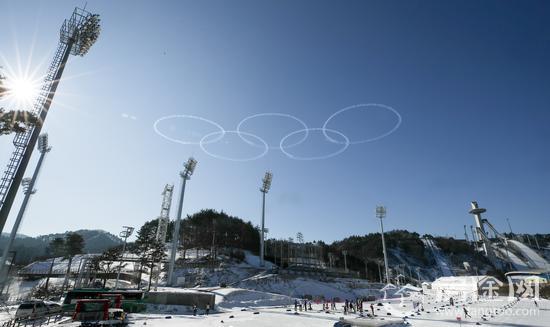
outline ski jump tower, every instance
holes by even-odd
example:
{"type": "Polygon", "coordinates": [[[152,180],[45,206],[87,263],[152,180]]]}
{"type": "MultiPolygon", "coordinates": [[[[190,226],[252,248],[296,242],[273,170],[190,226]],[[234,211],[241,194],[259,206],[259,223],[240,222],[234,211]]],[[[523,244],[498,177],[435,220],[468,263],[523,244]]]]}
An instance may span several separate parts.
{"type": "Polygon", "coordinates": [[[38,118],[40,123],[27,131],[16,134],[13,141],[14,149],[3,176],[0,180],[0,232],[2,232],[25,172],[45,120],[69,57],[69,55],[84,56],[96,41],[100,33],[99,16],[77,7],[69,19],[65,20],[61,28],[59,44],[53,60],[50,65],[42,87],[31,111],[38,118]]]}
{"type": "Polygon", "coordinates": [[[478,203],[474,200],[471,204],[472,209],[468,212],[474,216],[475,224],[476,238],[482,242],[483,251],[487,257],[491,260],[494,256],[491,245],[491,241],[488,239],[487,234],[485,230],[484,225],[487,221],[481,217],[481,214],[486,212],[486,208],[479,208],[478,203]]]}
{"type": "Polygon", "coordinates": [[[157,230],[156,239],[162,242],[166,242],[166,238],[169,221],[169,214],[171,206],[172,198],[173,191],[174,185],[166,184],[162,193],[163,196],[160,215],[158,219],[158,226],[157,230]]]}
{"type": "Polygon", "coordinates": [[[546,272],[550,271],[550,263],[543,257],[535,251],[517,240],[509,239],[498,231],[487,219],[481,217],[481,214],[487,211],[483,208],[480,209],[476,201],[470,203],[472,209],[468,212],[473,215],[475,223],[474,238],[474,242],[478,251],[481,251],[494,266],[504,269],[508,267],[521,270],[534,269],[541,270],[546,272]],[[494,237],[490,238],[488,231],[493,231],[494,237]]]}

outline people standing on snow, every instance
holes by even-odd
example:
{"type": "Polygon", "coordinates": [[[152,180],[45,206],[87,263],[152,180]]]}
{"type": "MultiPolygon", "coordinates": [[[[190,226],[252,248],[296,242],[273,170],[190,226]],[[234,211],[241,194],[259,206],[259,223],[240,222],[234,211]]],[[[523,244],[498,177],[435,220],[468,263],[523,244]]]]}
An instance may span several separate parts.
{"type": "Polygon", "coordinates": [[[197,307],[195,303],[192,308],[193,308],[193,315],[196,316],[197,314],[197,307]]]}
{"type": "Polygon", "coordinates": [[[207,304],[206,307],[206,315],[209,315],[210,308],[210,304],[207,304]]]}
{"type": "Polygon", "coordinates": [[[331,306],[331,310],[336,310],[336,307],[335,298],[332,298],[331,306]]]}
{"type": "Polygon", "coordinates": [[[295,299],[294,304],[294,311],[296,312],[298,308],[298,301],[299,300],[295,299]]]}
{"type": "Polygon", "coordinates": [[[374,307],[372,302],[370,305],[370,307],[372,315],[372,316],[376,315],[374,313],[374,307]]]}

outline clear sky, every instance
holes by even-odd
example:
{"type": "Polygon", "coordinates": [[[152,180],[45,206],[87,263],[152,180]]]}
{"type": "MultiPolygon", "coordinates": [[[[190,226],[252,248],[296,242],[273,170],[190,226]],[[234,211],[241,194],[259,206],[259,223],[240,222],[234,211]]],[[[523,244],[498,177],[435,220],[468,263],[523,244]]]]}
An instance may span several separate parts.
{"type": "MultiPolygon", "coordinates": [[[[45,127],[54,150],[49,153],[20,233],[32,235],[95,227],[117,233],[123,225],[137,226],[158,216],[164,183],[179,183],[178,171],[190,155],[199,162],[186,191],[184,215],[207,207],[222,210],[259,225],[261,209],[260,183],[266,168],[274,171],[272,190],[267,196],[266,224],[272,237],[293,237],[300,230],[306,239],[331,241],[350,235],[379,231],[374,212],[376,204],[387,205],[386,228],[462,237],[464,224],[470,225],[469,202],[475,200],[488,209],[487,216],[500,230],[507,231],[506,217],[516,232],[550,232],[550,107],[550,1],[385,1],[88,1],[87,9],[101,15],[102,35],[86,57],[71,57],[45,127]],[[342,153],[329,159],[308,161],[293,160],[276,149],[282,137],[303,128],[297,121],[283,117],[259,117],[245,121],[241,130],[262,137],[271,148],[266,155],[254,161],[236,162],[210,157],[199,146],[174,143],[156,134],[152,124],[166,115],[193,115],[212,120],[231,132],[248,115],[275,112],[296,116],[312,129],[304,143],[286,150],[295,156],[324,156],[344,146],[327,140],[319,129],[328,117],[341,108],[363,103],[380,103],[396,109],[402,117],[402,124],[393,134],[373,142],[351,145],[342,153]]],[[[1,1],[0,6],[0,50],[3,66],[17,67],[17,58],[44,74],[57,44],[60,25],[82,1],[1,1]]],[[[395,114],[379,108],[344,111],[326,125],[354,141],[382,134],[396,124],[395,114]]],[[[159,121],[159,130],[171,138],[195,142],[217,129],[201,120],[183,118],[159,121]]],[[[206,150],[221,157],[250,158],[263,153],[256,138],[249,137],[248,144],[229,131],[220,141],[204,145],[206,150]]],[[[0,162],[2,171],[11,152],[11,136],[0,136],[0,162]]],[[[306,136],[298,131],[287,138],[289,145],[306,136]]],[[[19,205],[15,205],[5,231],[9,231],[19,205]]],[[[338,142],[343,137],[334,131],[328,135],[338,142]]],[[[176,200],[170,216],[175,217],[176,200]]]]}

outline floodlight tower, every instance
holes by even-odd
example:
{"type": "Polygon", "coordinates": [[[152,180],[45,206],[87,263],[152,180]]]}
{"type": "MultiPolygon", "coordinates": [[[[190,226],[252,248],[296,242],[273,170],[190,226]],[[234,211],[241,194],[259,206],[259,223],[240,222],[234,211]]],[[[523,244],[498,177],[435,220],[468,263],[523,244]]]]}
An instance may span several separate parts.
{"type": "Polygon", "coordinates": [[[100,32],[99,15],[90,13],[77,7],[69,19],[64,21],[60,31],[60,39],[58,47],[34,106],[31,111],[39,119],[39,123],[26,131],[15,135],[13,142],[15,148],[9,161],[3,176],[0,180],[0,233],[2,232],[26,169],[52,102],[70,54],[81,56],[85,55],[98,38],[100,32]]]}
{"type": "Polygon", "coordinates": [[[263,267],[265,263],[264,262],[264,248],[265,226],[265,197],[270,189],[272,181],[273,174],[269,171],[267,171],[262,181],[263,183],[261,189],[260,187],[260,192],[262,192],[262,217],[261,224],[260,255],[260,266],[263,267]]]}
{"type": "Polygon", "coordinates": [[[21,223],[31,197],[36,191],[34,188],[46,154],[52,149],[48,144],[48,134],[41,134],[38,140],[38,149],[41,154],[34,172],[32,178],[24,178],[22,182],[24,190],[24,197],[22,203],[11,232],[8,242],[4,249],[3,254],[0,260],[0,282],[3,290],[7,277],[6,261],[14,242],[21,223]]]}
{"type": "Polygon", "coordinates": [[[347,254],[348,254],[347,250],[343,250],[342,253],[344,257],[345,272],[347,273],[349,272],[347,264],[347,254]]]}
{"type": "Polygon", "coordinates": [[[470,243],[469,238],[467,232],[467,227],[468,226],[464,225],[464,230],[465,240],[468,244],[470,243]]]}
{"type": "Polygon", "coordinates": [[[185,189],[186,185],[186,181],[190,179],[196,167],[197,161],[191,156],[184,165],[184,170],[180,172],[180,176],[182,179],[182,184],[181,188],[177,215],[173,233],[168,275],[167,281],[167,285],[172,286],[174,283],[174,270],[176,258],[176,253],[178,248],[179,240],[180,228],[184,197],[185,189]]]}
{"type": "Polygon", "coordinates": [[[167,230],[169,222],[169,214],[171,207],[172,197],[174,185],[166,184],[162,193],[163,196],[160,215],[158,219],[158,225],[157,230],[156,239],[162,242],[166,242],[166,238],[167,230]]]}
{"type": "Polygon", "coordinates": [[[134,230],[134,228],[129,226],[123,226],[123,231],[120,232],[119,236],[123,238],[124,239],[123,248],[121,254],[121,258],[118,269],[117,274],[117,276],[114,289],[118,289],[119,279],[120,281],[120,275],[122,267],[123,262],[122,260],[126,249],[127,239],[130,237],[134,230]]]}
{"type": "Polygon", "coordinates": [[[385,218],[386,214],[386,208],[383,206],[377,206],[376,209],[376,217],[380,219],[381,233],[383,249],[384,262],[386,275],[386,280],[387,284],[390,284],[390,278],[388,262],[387,257],[387,253],[385,243],[384,235],[383,222],[383,218],[385,218]]]}

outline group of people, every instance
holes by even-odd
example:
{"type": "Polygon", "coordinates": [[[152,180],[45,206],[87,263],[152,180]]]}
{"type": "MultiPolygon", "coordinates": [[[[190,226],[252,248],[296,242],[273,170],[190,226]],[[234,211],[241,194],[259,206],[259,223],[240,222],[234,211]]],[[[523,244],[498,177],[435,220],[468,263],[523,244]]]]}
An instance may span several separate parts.
{"type": "Polygon", "coordinates": [[[335,310],[337,309],[336,305],[336,301],[335,298],[330,299],[332,300],[323,300],[323,309],[324,311],[335,310]]]}
{"type": "MultiPolygon", "coordinates": [[[[193,312],[194,317],[195,316],[197,315],[198,309],[196,304],[194,304],[192,308],[193,312]]],[[[210,309],[210,304],[206,304],[205,310],[205,314],[208,315],[209,315],[210,309]]]]}
{"type": "MultiPolygon", "coordinates": [[[[354,300],[350,300],[346,299],[344,302],[343,307],[344,314],[352,313],[358,313],[362,314],[364,311],[364,298],[358,298],[354,300]]],[[[312,311],[312,301],[307,299],[301,300],[295,299],[294,304],[294,311],[312,311]]],[[[337,310],[337,302],[335,298],[328,300],[323,300],[322,305],[322,311],[333,311],[337,310]]],[[[372,303],[370,305],[370,312],[374,317],[374,307],[372,303]]]]}
{"type": "Polygon", "coordinates": [[[344,314],[346,314],[349,312],[357,313],[358,312],[362,314],[363,312],[363,299],[359,298],[358,298],[354,300],[350,300],[346,299],[344,303],[344,314]]]}
{"type": "Polygon", "coordinates": [[[295,299],[294,306],[294,311],[300,311],[304,310],[305,311],[312,310],[311,301],[306,299],[298,301],[299,300],[295,299]]]}

